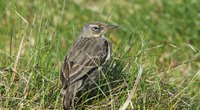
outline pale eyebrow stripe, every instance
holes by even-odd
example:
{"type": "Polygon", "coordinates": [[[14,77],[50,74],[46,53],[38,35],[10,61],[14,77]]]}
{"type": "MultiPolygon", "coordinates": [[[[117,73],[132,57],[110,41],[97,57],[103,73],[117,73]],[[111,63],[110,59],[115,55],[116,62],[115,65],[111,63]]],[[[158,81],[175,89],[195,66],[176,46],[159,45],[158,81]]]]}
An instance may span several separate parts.
{"type": "Polygon", "coordinates": [[[94,26],[100,27],[97,25],[90,24],[89,26],[95,27],[94,26]]]}

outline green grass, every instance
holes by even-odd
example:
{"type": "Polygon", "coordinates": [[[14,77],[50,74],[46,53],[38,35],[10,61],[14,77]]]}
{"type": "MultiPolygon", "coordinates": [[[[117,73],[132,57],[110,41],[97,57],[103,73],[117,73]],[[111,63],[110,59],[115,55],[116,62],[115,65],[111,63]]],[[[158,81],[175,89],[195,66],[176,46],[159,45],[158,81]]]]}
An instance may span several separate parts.
{"type": "MultiPolygon", "coordinates": [[[[117,1],[113,0],[80,2],[83,0],[51,0],[45,1],[37,0],[33,1],[21,0],[20,1],[12,0],[6,1],[0,0],[0,95],[0,109],[6,109],[10,108],[15,109],[61,109],[61,97],[60,93],[61,83],[59,79],[59,74],[65,55],[84,24],[94,21],[102,21],[111,24],[116,24],[120,26],[120,29],[113,31],[107,35],[113,43],[113,54],[111,59],[104,74],[94,86],[79,93],[81,97],[75,108],[80,109],[84,108],[99,109],[104,108],[116,110],[120,108],[125,102],[135,82],[141,64],[143,70],[141,78],[136,91],[133,97],[132,102],[134,109],[200,109],[200,28],[200,4],[199,0],[143,0],[126,1],[122,0],[117,1]],[[20,44],[23,38],[22,48],[20,50],[20,44]],[[16,63],[18,52],[20,55],[17,63],[16,63]],[[15,64],[17,64],[17,70],[14,71],[15,64]]],[[[131,109],[130,104],[128,109],[131,109]]]]}

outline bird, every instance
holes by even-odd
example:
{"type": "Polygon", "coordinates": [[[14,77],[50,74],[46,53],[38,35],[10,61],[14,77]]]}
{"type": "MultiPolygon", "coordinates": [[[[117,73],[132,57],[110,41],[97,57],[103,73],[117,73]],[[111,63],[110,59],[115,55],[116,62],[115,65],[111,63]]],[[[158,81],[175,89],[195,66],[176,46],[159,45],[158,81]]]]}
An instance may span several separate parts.
{"type": "Polygon", "coordinates": [[[100,68],[105,65],[110,58],[112,49],[112,45],[110,41],[105,37],[105,35],[109,30],[119,27],[115,25],[109,25],[105,23],[101,22],[92,22],[90,23],[85,25],[80,32],[69,51],[65,58],[61,71],[60,77],[62,85],[61,94],[62,92],[63,98],[63,109],[65,110],[69,110],[73,105],[74,107],[74,101],[77,92],[83,89],[85,85],[92,82],[91,80],[97,80],[99,75],[100,68]]]}

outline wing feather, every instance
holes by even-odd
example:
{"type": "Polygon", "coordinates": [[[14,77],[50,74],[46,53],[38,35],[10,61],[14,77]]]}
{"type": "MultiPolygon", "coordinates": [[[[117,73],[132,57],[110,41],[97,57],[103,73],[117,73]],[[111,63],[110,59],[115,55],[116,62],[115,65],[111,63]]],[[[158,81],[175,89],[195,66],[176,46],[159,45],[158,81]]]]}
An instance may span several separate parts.
{"type": "Polygon", "coordinates": [[[61,77],[63,87],[66,87],[67,81],[70,84],[80,79],[81,78],[91,70],[91,69],[96,68],[99,66],[102,66],[107,60],[110,55],[111,50],[111,44],[104,38],[95,38],[91,37],[93,38],[79,38],[77,39],[69,52],[69,53],[65,60],[62,71],[61,75],[62,79],[61,77]]]}

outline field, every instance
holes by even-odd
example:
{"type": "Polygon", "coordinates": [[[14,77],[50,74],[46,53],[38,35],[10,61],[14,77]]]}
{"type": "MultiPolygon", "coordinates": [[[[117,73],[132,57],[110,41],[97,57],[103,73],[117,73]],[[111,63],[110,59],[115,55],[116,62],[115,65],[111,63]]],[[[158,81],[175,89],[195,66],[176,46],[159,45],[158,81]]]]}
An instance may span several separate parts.
{"type": "Polygon", "coordinates": [[[33,109],[62,109],[62,97],[60,93],[61,86],[60,77],[60,71],[66,54],[79,32],[85,24],[95,21],[101,21],[110,24],[118,25],[119,29],[113,30],[106,35],[113,45],[113,53],[111,58],[107,65],[106,72],[103,72],[100,78],[93,86],[78,93],[79,97],[76,101],[75,108],[77,110],[85,109],[98,110],[106,109],[111,110],[117,110],[124,105],[127,99],[132,98],[127,110],[135,109],[150,110],[189,109],[200,110],[200,0],[101,0],[85,0],[42,0],[7,0],[0,0],[0,109],[14,109],[12,110],[22,109],[26,110],[33,109]]]}

